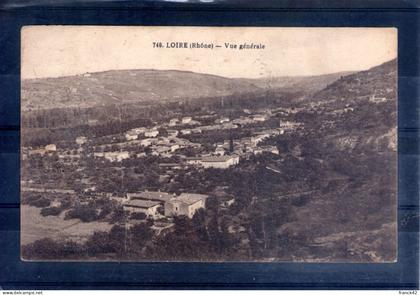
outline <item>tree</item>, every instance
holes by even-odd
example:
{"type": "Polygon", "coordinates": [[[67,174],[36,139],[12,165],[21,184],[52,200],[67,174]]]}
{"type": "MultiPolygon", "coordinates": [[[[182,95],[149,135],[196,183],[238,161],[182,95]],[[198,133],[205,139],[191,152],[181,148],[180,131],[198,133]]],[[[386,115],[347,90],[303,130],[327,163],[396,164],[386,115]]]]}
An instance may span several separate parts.
{"type": "Polygon", "coordinates": [[[60,207],[46,207],[41,209],[40,214],[43,216],[48,216],[50,215],[55,216],[59,215],[62,211],[62,208],[60,207]]]}
{"type": "Polygon", "coordinates": [[[141,212],[134,212],[132,213],[131,213],[130,217],[131,219],[144,220],[148,217],[147,216],[145,213],[141,212]]]}
{"type": "Polygon", "coordinates": [[[175,216],[173,217],[174,225],[174,231],[176,235],[183,236],[190,234],[193,230],[192,225],[190,220],[187,216],[181,215],[179,216],[175,216]]]}
{"type": "Polygon", "coordinates": [[[232,153],[233,153],[234,149],[234,147],[232,133],[230,133],[229,144],[229,152],[232,153]]]}
{"type": "Polygon", "coordinates": [[[137,224],[133,226],[130,230],[130,235],[132,236],[133,240],[144,243],[149,240],[153,237],[153,232],[147,224],[143,223],[139,224],[137,224]]]}
{"type": "Polygon", "coordinates": [[[98,214],[95,208],[91,206],[86,204],[80,205],[80,204],[69,210],[66,214],[64,218],[65,219],[74,219],[78,218],[79,219],[83,222],[90,222],[94,221],[98,219],[98,214]]]}
{"type": "Polygon", "coordinates": [[[110,244],[109,233],[102,231],[97,231],[93,233],[93,234],[88,240],[85,245],[86,245],[87,252],[89,256],[97,257],[99,255],[97,254],[111,253],[115,253],[115,249],[111,243],[110,244]]]}
{"type": "Polygon", "coordinates": [[[210,245],[215,249],[216,253],[221,254],[221,253],[223,249],[222,237],[219,230],[219,223],[217,214],[213,214],[210,218],[208,222],[208,227],[207,225],[209,239],[210,245]]]}
{"type": "Polygon", "coordinates": [[[208,241],[210,239],[209,238],[206,226],[206,214],[204,209],[200,207],[200,209],[196,211],[191,221],[193,229],[196,234],[200,240],[204,241],[208,241]]]}

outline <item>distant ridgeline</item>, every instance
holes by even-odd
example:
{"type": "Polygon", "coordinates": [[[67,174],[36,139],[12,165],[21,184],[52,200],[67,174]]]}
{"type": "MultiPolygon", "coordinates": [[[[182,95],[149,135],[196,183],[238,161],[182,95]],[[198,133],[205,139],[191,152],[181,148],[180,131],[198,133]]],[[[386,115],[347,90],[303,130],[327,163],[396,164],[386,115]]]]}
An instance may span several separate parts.
{"type": "Polygon", "coordinates": [[[284,104],[303,95],[322,89],[327,85],[346,73],[307,77],[287,77],[252,79],[235,79],[190,72],[174,71],[140,70],[127,70],[123,71],[112,71],[57,78],[46,78],[27,80],[22,80],[22,110],[24,115],[23,126],[34,128],[53,128],[71,125],[92,120],[99,120],[111,117],[118,118],[119,114],[111,111],[118,111],[117,106],[122,106],[123,115],[127,116],[135,104],[135,112],[163,102],[170,102],[192,104],[199,100],[199,106],[203,103],[219,105],[223,107],[240,103],[247,107],[259,102],[263,98],[281,97],[284,104]],[[48,119],[44,120],[45,110],[51,110],[53,114],[64,114],[63,120],[48,119]],[[58,113],[63,109],[73,109],[69,112],[58,113]],[[81,112],[81,109],[89,109],[86,113],[81,112]],[[124,109],[125,105],[129,105],[128,109],[124,109]],[[101,110],[95,112],[96,107],[101,110]],[[251,105],[246,105],[248,100],[251,105]]]}
{"type": "MultiPolygon", "coordinates": [[[[287,77],[252,79],[233,79],[210,75],[178,71],[134,70],[111,71],[66,77],[22,80],[22,145],[42,145],[65,138],[74,137],[81,133],[90,136],[101,136],[119,133],[140,126],[151,126],[151,118],[158,120],[179,113],[188,113],[212,110],[229,113],[237,109],[267,107],[286,107],[311,104],[336,99],[350,98],[359,92],[368,96],[370,86],[388,91],[388,95],[392,95],[387,85],[392,84],[392,74],[394,70],[395,60],[367,71],[354,74],[347,72],[317,76],[301,77],[287,77]],[[381,73],[386,75],[386,81],[380,77],[381,73]]],[[[379,100],[383,94],[378,90],[373,92],[379,100]]]]}

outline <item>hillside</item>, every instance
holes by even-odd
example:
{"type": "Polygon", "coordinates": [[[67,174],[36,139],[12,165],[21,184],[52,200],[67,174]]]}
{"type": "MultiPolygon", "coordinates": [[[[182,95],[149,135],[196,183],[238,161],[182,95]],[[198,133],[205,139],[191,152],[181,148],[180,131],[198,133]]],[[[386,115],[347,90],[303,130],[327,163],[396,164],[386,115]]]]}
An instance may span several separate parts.
{"type": "Polygon", "coordinates": [[[316,76],[289,76],[268,78],[254,79],[246,79],[244,80],[260,88],[267,90],[278,90],[290,92],[294,92],[298,91],[304,94],[308,94],[316,92],[321,90],[342,77],[346,76],[354,72],[338,72],[340,73],[335,73],[316,76]]]}
{"type": "Polygon", "coordinates": [[[396,152],[397,98],[397,64],[395,59],[370,69],[343,77],[329,85],[324,89],[306,98],[302,106],[306,106],[306,112],[300,113],[300,119],[311,125],[316,129],[321,131],[325,141],[331,142],[340,150],[352,150],[362,152],[370,151],[383,152],[396,152]],[[316,121],[314,121],[314,114],[316,114],[316,121]]]}
{"type": "Polygon", "coordinates": [[[183,71],[135,70],[119,70],[64,77],[35,79],[22,81],[22,107],[24,111],[36,109],[62,108],[79,106],[82,108],[109,105],[135,103],[139,102],[148,103],[156,101],[175,101],[194,98],[229,95],[236,93],[246,93],[258,91],[258,87],[244,81],[216,76],[183,71]]]}
{"type": "Polygon", "coordinates": [[[304,95],[318,91],[347,73],[338,73],[326,75],[306,77],[287,77],[252,79],[235,79],[212,75],[181,71],[167,70],[115,70],[110,71],[55,78],[46,78],[27,80],[22,80],[22,111],[40,109],[79,107],[83,108],[134,103],[152,103],[158,101],[181,101],[187,99],[193,99],[259,92],[269,90],[280,92],[300,93],[304,95]]]}
{"type": "MultiPolygon", "coordinates": [[[[284,235],[288,233],[304,237],[310,241],[310,246],[304,244],[297,250],[312,261],[342,261],[347,260],[394,261],[396,251],[396,217],[397,133],[397,82],[396,77],[397,66],[396,59],[373,68],[341,78],[324,89],[307,98],[311,106],[297,116],[308,128],[298,137],[294,136],[289,138],[290,151],[299,148],[306,161],[315,160],[320,162],[305,165],[300,174],[295,162],[291,161],[289,166],[285,160],[277,169],[282,169],[284,174],[298,177],[312,173],[322,176],[321,193],[308,200],[306,204],[296,210],[297,219],[284,225],[279,231],[284,235]]],[[[315,178],[318,186],[320,178],[315,178]]]]}
{"type": "Polygon", "coordinates": [[[334,100],[349,100],[370,98],[374,96],[378,98],[381,97],[385,98],[386,100],[395,99],[396,95],[397,63],[396,59],[394,59],[372,68],[368,70],[359,72],[342,77],[327,86],[323,89],[315,93],[311,97],[311,101],[325,101],[323,102],[334,100]]]}

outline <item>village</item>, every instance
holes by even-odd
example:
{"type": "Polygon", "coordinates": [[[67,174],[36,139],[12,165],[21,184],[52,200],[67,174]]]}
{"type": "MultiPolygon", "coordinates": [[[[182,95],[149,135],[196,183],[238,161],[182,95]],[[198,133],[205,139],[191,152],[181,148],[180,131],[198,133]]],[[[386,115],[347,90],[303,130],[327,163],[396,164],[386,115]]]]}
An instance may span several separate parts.
{"type": "MultiPolygon", "coordinates": [[[[303,122],[297,119],[303,113],[311,114],[324,113],[326,117],[321,126],[312,126],[321,132],[337,126],[339,117],[353,112],[356,106],[347,103],[335,108],[322,104],[311,104],[305,108],[294,108],[281,107],[249,109],[244,108],[234,114],[209,110],[186,116],[181,113],[162,120],[157,120],[151,125],[134,127],[120,133],[99,137],[91,137],[81,134],[70,141],[53,142],[36,148],[22,146],[22,160],[34,174],[22,176],[21,185],[24,201],[26,194],[31,199],[39,197],[49,201],[42,202],[41,214],[63,216],[67,218],[80,218],[83,222],[100,219],[118,223],[130,227],[140,223],[153,222],[152,228],[157,235],[173,230],[175,216],[182,216],[192,219],[197,211],[206,209],[209,200],[217,199],[219,214],[229,214],[238,203],[236,192],[239,188],[233,188],[231,183],[223,181],[223,171],[248,171],[253,175],[256,162],[269,158],[272,164],[265,167],[272,173],[281,174],[282,151],[276,143],[280,138],[294,136],[306,137],[308,131],[303,122]],[[80,207],[95,207],[96,212],[85,213],[96,216],[87,218],[71,213],[64,213],[80,207]],[[117,211],[121,216],[113,217],[117,211]],[[218,175],[214,178],[208,176],[213,174],[218,175]]],[[[229,233],[237,233],[238,228],[243,228],[240,222],[235,221],[228,225],[229,233]]],[[[262,197],[253,196],[251,203],[262,202],[262,197]]],[[[384,103],[373,95],[369,100],[378,103],[384,103]]],[[[297,191],[298,195],[306,190],[302,188],[297,191]]],[[[296,153],[296,159],[300,158],[298,149],[296,153]]]]}
{"type": "MultiPolygon", "coordinates": [[[[192,55],[178,60],[173,66],[159,65],[161,60],[149,58],[147,50],[134,59],[135,63],[126,67],[105,65],[107,61],[124,61],[127,57],[119,48],[112,57],[100,62],[100,67],[87,68],[76,72],[39,75],[38,68],[21,82],[21,103],[19,131],[20,173],[14,179],[20,178],[20,232],[21,258],[25,260],[188,262],[394,262],[396,257],[397,159],[398,134],[397,91],[397,58],[381,56],[362,65],[346,62],[338,68],[343,51],[355,52],[353,42],[311,55],[317,66],[326,63],[329,67],[300,71],[308,65],[301,54],[293,54],[291,60],[283,43],[269,48],[271,55],[236,55],[212,60],[211,67],[203,66],[204,60],[192,55]],[[338,53],[340,58],[329,59],[324,53],[338,53]]],[[[259,47],[258,43],[242,43],[243,47],[259,47]]],[[[336,37],[327,47],[341,41],[336,37]]],[[[378,53],[378,46],[372,46],[372,52],[378,53]]],[[[82,61],[100,61],[90,57],[82,61]]]]}
{"type": "MultiPolygon", "coordinates": [[[[141,126],[127,130],[123,133],[101,138],[89,138],[83,135],[77,136],[73,142],[52,143],[36,148],[22,147],[22,161],[42,162],[54,167],[48,173],[55,173],[58,178],[75,168],[80,179],[74,179],[73,184],[67,183],[67,189],[54,189],[56,180],[52,180],[48,185],[40,186],[33,174],[28,182],[22,177],[22,192],[31,196],[37,194],[48,199],[47,214],[60,214],[64,211],[63,198],[71,200],[70,208],[90,204],[104,197],[113,202],[113,206],[123,208],[124,212],[123,222],[131,226],[147,220],[156,220],[153,227],[158,234],[173,227],[173,216],[185,216],[191,219],[199,209],[205,210],[208,199],[216,196],[221,210],[228,210],[235,202],[235,196],[224,188],[217,187],[218,192],[198,193],[195,188],[188,188],[178,180],[180,172],[188,174],[211,169],[219,170],[234,169],[240,163],[248,161],[254,156],[266,154],[280,155],[277,146],[264,143],[269,139],[287,133],[303,129],[303,123],[288,120],[283,114],[296,113],[291,109],[280,108],[276,109],[242,110],[242,114],[236,117],[211,112],[203,115],[174,117],[150,126],[141,126]],[[120,189],[106,190],[95,182],[95,174],[108,169],[112,171],[123,169],[129,171],[131,166],[151,160],[156,170],[154,186],[126,182],[120,189]],[[177,192],[165,189],[177,182],[180,187],[177,192]],[[214,131],[223,134],[219,141],[213,141],[214,131]]],[[[141,170],[138,166],[133,171],[141,170]]],[[[153,169],[151,165],[145,169],[153,169]]],[[[67,181],[60,178],[60,182],[67,181]]]]}

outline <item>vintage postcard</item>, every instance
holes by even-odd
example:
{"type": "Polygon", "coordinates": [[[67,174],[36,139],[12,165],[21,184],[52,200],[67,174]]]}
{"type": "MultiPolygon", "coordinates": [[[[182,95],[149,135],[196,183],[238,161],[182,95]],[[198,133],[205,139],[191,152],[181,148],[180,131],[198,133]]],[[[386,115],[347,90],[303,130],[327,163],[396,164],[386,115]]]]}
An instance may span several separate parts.
{"type": "Polygon", "coordinates": [[[391,28],[158,27],[123,26],[26,26],[21,33],[21,256],[23,260],[138,261],[188,261],[211,262],[245,261],[266,262],[396,262],[397,255],[397,29],[391,28]]]}

